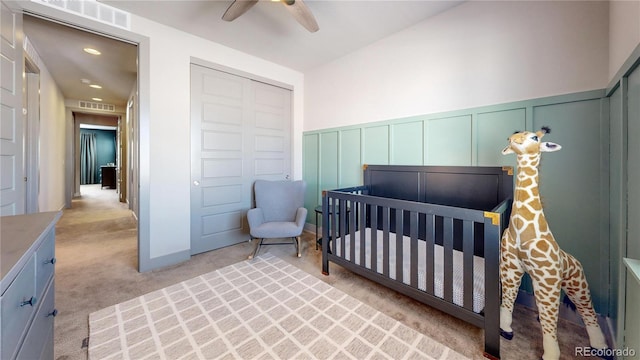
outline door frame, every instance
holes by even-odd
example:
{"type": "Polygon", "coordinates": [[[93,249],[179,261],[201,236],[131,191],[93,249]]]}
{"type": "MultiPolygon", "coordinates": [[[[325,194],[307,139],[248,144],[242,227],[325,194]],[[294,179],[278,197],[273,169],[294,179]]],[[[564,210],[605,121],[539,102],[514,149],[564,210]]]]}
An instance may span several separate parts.
{"type": "Polygon", "coordinates": [[[40,70],[37,64],[29,55],[26,51],[23,51],[24,66],[23,103],[23,107],[26,111],[24,130],[24,163],[25,189],[25,213],[34,213],[39,212],[39,161],[40,139],[40,70]]]}
{"type": "MultiPolygon", "coordinates": [[[[150,95],[151,91],[150,70],[150,38],[128,30],[122,29],[71,13],[65,12],[47,5],[31,1],[2,0],[10,9],[28,14],[42,17],[49,21],[60,22],[70,26],[137,45],[138,49],[137,90],[137,124],[136,133],[138,137],[132,141],[137,142],[138,153],[138,201],[139,207],[137,227],[138,241],[138,271],[142,272],[150,270],[156,267],[151,259],[150,248],[150,144],[150,95]]],[[[74,191],[74,183],[73,142],[68,142],[65,151],[65,176],[66,180],[65,193],[65,206],[70,209],[74,191]]],[[[73,119],[72,110],[67,107],[66,112],[66,134],[71,137],[73,133],[73,119]]]]}

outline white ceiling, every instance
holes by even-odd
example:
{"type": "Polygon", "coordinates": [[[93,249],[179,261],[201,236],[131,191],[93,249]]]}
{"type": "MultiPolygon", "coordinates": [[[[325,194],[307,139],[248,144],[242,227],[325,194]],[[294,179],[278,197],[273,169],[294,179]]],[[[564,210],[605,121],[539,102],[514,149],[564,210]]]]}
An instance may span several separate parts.
{"type": "MultiPolygon", "coordinates": [[[[304,2],[314,15],[320,27],[319,32],[311,33],[298,24],[281,2],[261,1],[233,22],[220,20],[232,0],[201,1],[187,0],[176,1],[110,0],[98,1],[142,17],[165,24],[269,61],[303,72],[336,59],[460,4],[461,0],[392,0],[388,1],[376,0],[308,0],[304,2]]],[[[101,98],[107,103],[124,104],[135,80],[135,46],[57,25],[36,19],[27,19],[25,23],[25,32],[35,46],[44,62],[66,97],[91,101],[87,87],[79,79],[86,78],[103,85],[101,98]],[[101,57],[89,57],[77,52],[88,44],[94,44],[108,48],[101,57]]]]}
{"type": "Polygon", "coordinates": [[[103,103],[124,106],[127,101],[135,83],[137,75],[137,46],[90,33],[32,16],[23,16],[23,23],[24,32],[32,44],[66,99],[74,99],[94,102],[93,97],[101,98],[103,103]],[[102,54],[98,56],[87,54],[83,50],[86,46],[101,50],[102,54]],[[103,89],[94,89],[81,81],[86,78],[92,84],[100,85],[103,89]]]}

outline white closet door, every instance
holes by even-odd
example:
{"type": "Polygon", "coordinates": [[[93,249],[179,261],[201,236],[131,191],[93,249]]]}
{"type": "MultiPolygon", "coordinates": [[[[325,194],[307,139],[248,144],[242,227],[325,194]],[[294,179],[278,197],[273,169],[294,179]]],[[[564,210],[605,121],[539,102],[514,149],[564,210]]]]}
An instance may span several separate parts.
{"type": "Polygon", "coordinates": [[[245,213],[252,207],[252,184],[257,179],[285,179],[289,177],[291,165],[290,139],[291,119],[291,91],[242,77],[192,64],[191,71],[191,250],[192,255],[249,240],[249,231],[245,213]]]}

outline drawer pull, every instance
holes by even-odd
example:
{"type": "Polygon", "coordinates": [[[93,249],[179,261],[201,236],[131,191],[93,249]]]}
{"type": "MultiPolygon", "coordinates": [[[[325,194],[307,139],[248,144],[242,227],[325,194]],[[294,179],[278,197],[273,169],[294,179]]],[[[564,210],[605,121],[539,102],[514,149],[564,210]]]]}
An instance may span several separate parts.
{"type": "Polygon", "coordinates": [[[55,309],[47,315],[47,317],[52,316],[52,317],[56,317],[58,313],[58,311],[59,310],[55,309]]]}
{"type": "Polygon", "coordinates": [[[23,306],[29,305],[33,307],[36,303],[37,301],[36,297],[32,297],[28,300],[23,301],[20,303],[20,307],[25,307],[23,306]]]}
{"type": "Polygon", "coordinates": [[[58,260],[54,257],[52,258],[51,259],[44,262],[44,264],[55,264],[57,261],[58,260]]]}

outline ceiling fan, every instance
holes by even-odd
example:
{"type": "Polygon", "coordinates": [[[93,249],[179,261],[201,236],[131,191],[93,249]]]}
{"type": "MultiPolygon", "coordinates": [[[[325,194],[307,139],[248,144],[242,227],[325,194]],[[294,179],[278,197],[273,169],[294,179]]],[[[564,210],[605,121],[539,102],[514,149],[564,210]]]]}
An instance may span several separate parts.
{"type": "MultiPolygon", "coordinates": [[[[302,0],[271,0],[274,1],[280,1],[298,22],[310,32],[315,32],[319,30],[319,27],[312,13],[302,0]]],[[[222,17],[223,20],[227,21],[231,21],[237,18],[248,10],[258,2],[258,0],[234,0],[222,17]]]]}

